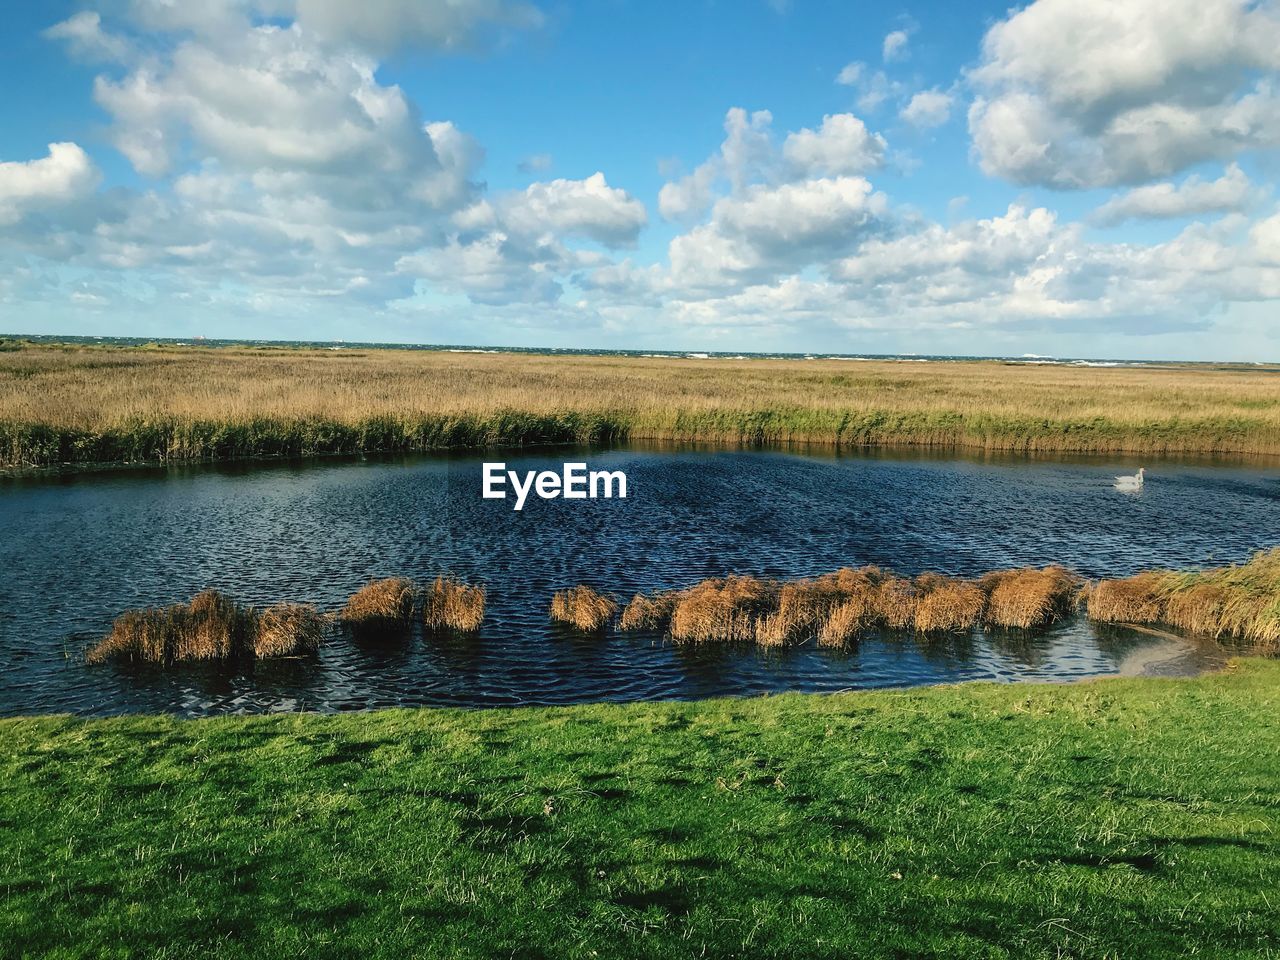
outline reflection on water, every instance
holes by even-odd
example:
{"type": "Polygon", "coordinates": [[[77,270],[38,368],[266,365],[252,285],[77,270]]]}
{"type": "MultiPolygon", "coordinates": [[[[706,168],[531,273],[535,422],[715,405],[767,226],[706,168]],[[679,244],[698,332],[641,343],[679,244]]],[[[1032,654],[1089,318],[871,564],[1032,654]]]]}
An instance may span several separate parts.
{"type": "Polygon", "coordinates": [[[1141,496],[1123,496],[1112,489],[1112,477],[1137,465],[1117,460],[871,456],[628,448],[596,453],[553,451],[499,455],[515,470],[558,468],[565,459],[585,458],[594,467],[627,471],[628,500],[533,501],[517,514],[508,502],[480,499],[480,456],[136,470],[0,479],[0,713],[169,711],[186,714],[299,709],[338,710],[413,704],[476,705],[699,697],[977,680],[1069,679],[1130,670],[1188,672],[1215,662],[1218,648],[1071,620],[1035,636],[995,633],[931,640],[873,634],[848,651],[673,646],[654,634],[583,636],[546,621],[546,605],[553,590],[582,581],[622,596],[731,572],[794,578],[872,562],[911,575],[928,569],[970,577],[998,567],[1062,562],[1089,576],[1126,574],[1142,568],[1236,561],[1280,541],[1280,471],[1273,465],[1151,463],[1141,496]],[[370,646],[335,637],[314,659],[262,662],[234,670],[212,665],[87,667],[80,654],[121,609],[185,600],[209,585],[251,604],[291,598],[333,609],[370,577],[404,574],[424,581],[446,571],[487,585],[490,600],[485,625],[477,638],[426,637],[417,629],[400,643],[370,646]]]}

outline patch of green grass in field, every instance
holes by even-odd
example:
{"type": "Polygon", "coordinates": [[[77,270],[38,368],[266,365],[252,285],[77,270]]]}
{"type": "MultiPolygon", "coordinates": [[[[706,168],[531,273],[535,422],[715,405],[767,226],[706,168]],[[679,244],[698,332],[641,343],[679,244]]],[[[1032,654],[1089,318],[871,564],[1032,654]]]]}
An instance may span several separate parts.
{"type": "Polygon", "coordinates": [[[306,715],[185,721],[150,716],[86,722],[57,717],[0,721],[0,952],[9,956],[320,957],[1004,957],[1275,956],[1280,932],[1280,663],[1245,659],[1221,675],[1179,681],[1114,680],[1059,686],[971,685],[910,691],[550,709],[410,710],[336,717],[306,715]]]}

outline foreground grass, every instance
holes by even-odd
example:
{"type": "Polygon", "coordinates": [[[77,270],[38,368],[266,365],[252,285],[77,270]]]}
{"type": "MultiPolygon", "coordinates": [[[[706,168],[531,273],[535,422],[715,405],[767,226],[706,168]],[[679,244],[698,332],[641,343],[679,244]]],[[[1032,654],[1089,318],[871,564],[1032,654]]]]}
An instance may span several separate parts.
{"type": "Polygon", "coordinates": [[[85,722],[56,717],[0,721],[0,952],[11,956],[442,957],[1274,956],[1280,939],[1280,662],[1242,661],[1224,674],[1183,681],[1113,680],[1063,686],[960,686],[912,691],[533,710],[395,711],[344,717],[288,716],[187,721],[150,717],[85,722]]]}
{"type": "Polygon", "coordinates": [[[905,445],[1018,451],[1280,453],[1280,376],[1273,368],[1182,366],[1166,369],[1076,368],[973,362],[938,363],[698,359],[467,354],[404,350],[344,350],[16,345],[0,351],[0,466],[95,462],[220,459],[336,453],[391,452],[540,443],[600,443],[644,439],[750,444],[803,442],[859,446],[905,445]]]}

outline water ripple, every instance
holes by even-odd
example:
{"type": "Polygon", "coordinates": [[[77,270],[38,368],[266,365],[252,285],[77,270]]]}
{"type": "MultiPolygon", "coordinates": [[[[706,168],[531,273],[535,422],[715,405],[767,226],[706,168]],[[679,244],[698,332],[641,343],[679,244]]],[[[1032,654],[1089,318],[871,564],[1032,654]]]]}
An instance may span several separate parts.
{"type": "Polygon", "coordinates": [[[1235,561],[1280,542],[1280,472],[1273,468],[1151,464],[1141,496],[1118,496],[1109,479],[1132,464],[1113,462],[624,449],[605,452],[505,455],[512,470],[556,468],[568,457],[628,473],[628,500],[530,501],[524,512],[479,496],[480,457],[422,457],[257,466],[186,467],[0,480],[0,714],[64,711],[82,714],[163,711],[187,715],[302,710],[336,711],[416,704],[498,705],[679,698],[896,686],[965,680],[1067,680],[1119,671],[1127,662],[1169,672],[1196,669],[1220,656],[1212,646],[1187,646],[1156,656],[1168,639],[1068,622],[1030,639],[989,634],[925,643],[902,637],[870,636],[849,651],[678,647],[653,634],[583,637],[548,623],[544,612],[551,591],[582,581],[622,596],[732,572],[794,578],[872,562],[909,575],[928,570],[972,576],[997,567],[1063,562],[1086,576],[1126,574],[1147,567],[1235,561]],[[122,608],[178,602],[211,585],[251,604],[290,598],[333,609],[369,578],[395,574],[427,580],[444,571],[487,584],[490,602],[484,629],[475,639],[412,636],[403,644],[371,649],[334,636],[315,660],[287,660],[236,670],[208,665],[87,667],[81,653],[122,608]]]}

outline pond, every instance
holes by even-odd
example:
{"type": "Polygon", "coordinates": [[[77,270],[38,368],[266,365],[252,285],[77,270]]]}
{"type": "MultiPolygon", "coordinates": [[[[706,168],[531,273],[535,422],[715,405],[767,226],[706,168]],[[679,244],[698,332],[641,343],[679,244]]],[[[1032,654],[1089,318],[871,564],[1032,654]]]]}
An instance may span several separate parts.
{"type": "Polygon", "coordinates": [[[926,641],[903,635],[871,634],[844,650],[677,646],[655,633],[582,635],[548,622],[547,605],[553,590],[583,582],[627,599],[635,592],[674,587],[733,572],[792,579],[871,562],[898,572],[976,575],[1001,567],[1062,563],[1087,576],[1122,576],[1147,567],[1233,562],[1280,541],[1280,467],[1271,463],[1146,462],[1147,486],[1136,496],[1114,491],[1110,478],[1138,467],[1136,460],[739,451],[639,446],[605,451],[544,450],[497,454],[138,469],[0,478],[0,716],[60,711],[92,715],[153,711],[190,715],[287,710],[332,711],[429,704],[477,706],[700,697],[914,685],[967,680],[1067,680],[1119,672],[1194,672],[1221,662],[1217,646],[1070,619],[1031,635],[984,633],[926,641]],[[82,654],[123,609],[184,601],[210,585],[247,604],[296,599],[333,610],[370,578],[397,575],[426,580],[446,571],[487,586],[489,600],[484,629],[470,639],[412,635],[402,644],[368,646],[335,635],[317,657],[247,665],[88,666],[82,654]],[[627,473],[627,499],[529,500],[523,510],[481,496],[482,461],[503,459],[511,470],[559,470],[566,459],[627,473]]]}

